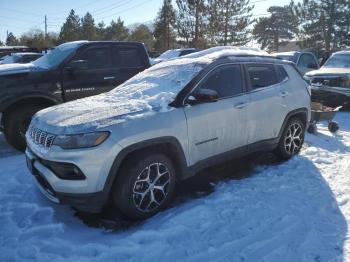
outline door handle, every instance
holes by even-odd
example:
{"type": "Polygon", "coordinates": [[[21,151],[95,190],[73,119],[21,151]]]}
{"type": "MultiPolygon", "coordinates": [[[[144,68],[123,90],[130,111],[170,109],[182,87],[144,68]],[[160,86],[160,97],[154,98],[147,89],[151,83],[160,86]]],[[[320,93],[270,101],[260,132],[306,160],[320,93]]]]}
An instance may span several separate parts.
{"type": "Polygon", "coordinates": [[[247,106],[247,103],[246,102],[242,102],[240,103],[239,103],[235,105],[234,104],[234,108],[241,109],[247,106]]]}
{"type": "Polygon", "coordinates": [[[283,91],[280,93],[281,97],[285,97],[288,96],[289,93],[287,91],[283,91]]]}
{"type": "Polygon", "coordinates": [[[113,76],[107,76],[103,78],[105,79],[103,80],[112,80],[116,78],[113,76]]]}

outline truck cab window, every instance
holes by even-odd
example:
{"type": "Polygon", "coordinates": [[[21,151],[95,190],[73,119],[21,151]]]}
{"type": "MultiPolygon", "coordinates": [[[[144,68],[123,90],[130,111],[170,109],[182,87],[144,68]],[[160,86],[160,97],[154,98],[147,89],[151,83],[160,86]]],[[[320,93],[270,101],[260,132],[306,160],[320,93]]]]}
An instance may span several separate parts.
{"type": "Polygon", "coordinates": [[[111,53],[110,48],[106,47],[100,48],[91,48],[87,50],[80,56],[79,55],[79,59],[84,60],[86,60],[88,64],[88,69],[95,69],[110,68],[111,66],[111,53]]]}

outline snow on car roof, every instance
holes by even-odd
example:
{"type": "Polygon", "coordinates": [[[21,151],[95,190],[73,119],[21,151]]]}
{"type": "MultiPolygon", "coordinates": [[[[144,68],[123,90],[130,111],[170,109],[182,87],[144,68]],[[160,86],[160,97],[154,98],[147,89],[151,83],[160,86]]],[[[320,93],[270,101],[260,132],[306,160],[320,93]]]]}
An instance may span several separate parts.
{"type": "Polygon", "coordinates": [[[289,51],[287,52],[283,52],[273,53],[270,55],[276,56],[280,55],[289,56],[293,56],[300,51],[289,51]]]}
{"type": "Polygon", "coordinates": [[[248,55],[255,56],[270,56],[268,53],[262,50],[255,48],[245,47],[223,46],[218,46],[194,53],[184,56],[182,57],[185,58],[201,58],[205,59],[214,60],[224,56],[240,56],[245,55],[250,56],[248,55]]]}
{"type": "Polygon", "coordinates": [[[12,56],[17,55],[17,56],[30,55],[43,55],[41,53],[29,52],[20,52],[18,53],[11,53],[12,56]]]}
{"type": "Polygon", "coordinates": [[[86,40],[81,40],[79,41],[74,41],[65,43],[58,46],[55,48],[58,48],[62,50],[64,50],[74,48],[81,45],[82,44],[89,42],[86,40]]]}
{"type": "Polygon", "coordinates": [[[343,50],[341,51],[340,51],[333,53],[333,55],[338,54],[350,54],[350,50],[343,50]]]}
{"type": "Polygon", "coordinates": [[[3,49],[19,49],[28,48],[30,47],[24,46],[0,46],[0,50],[3,49]]]}

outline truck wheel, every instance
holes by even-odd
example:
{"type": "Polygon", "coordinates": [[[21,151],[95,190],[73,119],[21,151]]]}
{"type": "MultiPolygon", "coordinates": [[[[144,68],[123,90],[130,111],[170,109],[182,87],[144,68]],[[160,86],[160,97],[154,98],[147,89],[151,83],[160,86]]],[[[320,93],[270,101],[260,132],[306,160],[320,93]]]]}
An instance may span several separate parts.
{"type": "Polygon", "coordinates": [[[299,153],[302,147],[304,140],[305,131],[305,127],[303,123],[300,119],[296,118],[291,118],[293,119],[289,120],[283,132],[278,145],[275,151],[277,157],[281,159],[282,160],[287,160],[293,156],[299,153]]]}
{"type": "Polygon", "coordinates": [[[112,191],[113,202],[120,210],[124,214],[131,219],[138,220],[147,218],[155,214],[165,208],[174,193],[175,183],[175,170],[170,159],[163,154],[159,153],[153,153],[146,152],[130,159],[123,166],[121,172],[116,181],[112,191]]]}
{"type": "Polygon", "coordinates": [[[25,134],[27,130],[33,115],[44,107],[37,105],[28,105],[26,106],[21,106],[10,112],[5,115],[4,120],[4,134],[7,142],[15,148],[20,151],[25,151],[26,145],[25,134]]]}

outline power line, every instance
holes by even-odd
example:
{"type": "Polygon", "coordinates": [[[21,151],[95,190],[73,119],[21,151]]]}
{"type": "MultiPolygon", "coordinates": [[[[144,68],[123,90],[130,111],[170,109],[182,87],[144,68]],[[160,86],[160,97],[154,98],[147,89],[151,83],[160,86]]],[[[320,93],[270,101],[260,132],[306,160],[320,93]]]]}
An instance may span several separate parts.
{"type": "Polygon", "coordinates": [[[145,4],[154,1],[152,0],[147,0],[139,4],[135,5],[132,6],[128,8],[123,10],[116,13],[111,14],[104,17],[101,17],[97,19],[102,20],[110,17],[115,16],[121,13],[123,13],[132,9],[137,8],[145,4]]]}
{"type": "Polygon", "coordinates": [[[99,14],[104,12],[104,10],[108,10],[109,11],[117,8],[129,3],[129,1],[127,0],[121,0],[120,2],[112,4],[113,5],[109,5],[102,8],[100,8],[96,10],[92,10],[91,13],[95,14],[99,14]]]}
{"type": "Polygon", "coordinates": [[[11,20],[15,20],[20,22],[31,23],[37,23],[37,21],[24,19],[16,17],[11,17],[0,15],[0,18],[3,18],[11,20]]]}

